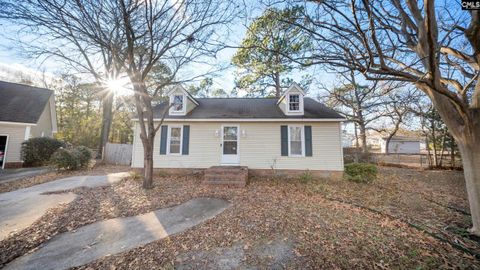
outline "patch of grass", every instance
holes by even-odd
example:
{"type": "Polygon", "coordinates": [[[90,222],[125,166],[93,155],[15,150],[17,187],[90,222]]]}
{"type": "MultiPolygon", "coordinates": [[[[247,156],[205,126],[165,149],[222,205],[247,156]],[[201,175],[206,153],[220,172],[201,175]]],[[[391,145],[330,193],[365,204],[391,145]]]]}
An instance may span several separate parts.
{"type": "Polygon", "coordinates": [[[304,184],[306,184],[312,182],[313,179],[314,181],[314,176],[312,175],[310,171],[306,170],[308,171],[306,171],[299,177],[299,181],[304,184]]]}
{"type": "Polygon", "coordinates": [[[131,171],[130,174],[130,179],[135,180],[133,181],[138,181],[142,180],[142,176],[143,177],[141,173],[137,171],[131,171]]]}
{"type": "Polygon", "coordinates": [[[162,170],[158,170],[154,172],[154,175],[160,177],[166,177],[170,175],[166,172],[167,171],[162,170]]]}

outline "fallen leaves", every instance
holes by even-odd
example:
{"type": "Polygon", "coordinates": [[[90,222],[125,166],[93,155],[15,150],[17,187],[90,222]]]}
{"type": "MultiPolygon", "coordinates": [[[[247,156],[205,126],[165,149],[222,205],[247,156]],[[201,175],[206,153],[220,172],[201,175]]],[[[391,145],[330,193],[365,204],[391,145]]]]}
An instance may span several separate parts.
{"type": "MultiPolygon", "coordinates": [[[[443,229],[447,223],[454,222],[459,226],[468,226],[468,220],[453,210],[433,204],[423,198],[431,199],[466,207],[466,195],[460,173],[446,175],[450,179],[443,179],[441,175],[405,169],[381,168],[379,180],[369,186],[342,181],[316,180],[304,185],[293,179],[252,179],[246,189],[235,189],[201,185],[202,178],[192,176],[175,177],[171,176],[157,177],[152,190],[143,190],[139,181],[125,180],[112,186],[89,189],[81,188],[73,190],[78,196],[72,203],[51,210],[33,225],[0,243],[0,265],[32,250],[61,232],[72,231],[84,225],[110,218],[131,216],[182,203],[192,198],[206,196],[226,199],[232,202],[232,206],[216,217],[182,233],[123,253],[107,256],[80,268],[85,269],[147,269],[174,268],[193,269],[257,267],[262,268],[382,268],[438,268],[442,267],[475,268],[479,264],[475,259],[408,226],[404,223],[342,202],[327,200],[332,197],[377,209],[390,215],[426,223],[434,229],[443,229]],[[406,182],[401,173],[411,175],[406,182]]],[[[461,242],[473,243],[461,238],[461,242]]]]}

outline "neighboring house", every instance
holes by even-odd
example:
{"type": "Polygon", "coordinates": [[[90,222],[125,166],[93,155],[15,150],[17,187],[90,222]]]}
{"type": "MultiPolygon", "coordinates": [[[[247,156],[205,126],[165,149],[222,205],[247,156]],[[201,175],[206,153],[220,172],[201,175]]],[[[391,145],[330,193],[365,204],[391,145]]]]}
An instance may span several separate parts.
{"type": "Polygon", "coordinates": [[[54,94],[51,90],[19,84],[0,81],[0,168],[13,167],[22,167],[21,152],[21,146],[22,142],[32,137],[52,137],[57,130],[56,115],[55,111],[54,94]]]}
{"type": "MultiPolygon", "coordinates": [[[[388,153],[414,154],[419,154],[420,152],[420,145],[422,141],[422,140],[418,138],[398,136],[395,136],[391,138],[389,145],[389,149],[388,153]]],[[[387,138],[382,138],[381,145],[381,153],[387,153],[386,150],[386,144],[387,138]]]]}
{"type": "MultiPolygon", "coordinates": [[[[307,97],[299,86],[294,83],[281,98],[194,98],[180,85],[168,93],[171,107],[160,130],[155,139],[153,160],[155,168],[184,169],[203,169],[218,165],[245,166],[253,172],[269,173],[274,170],[278,173],[296,173],[307,170],[312,173],[324,176],[340,176],[343,171],[342,137],[341,124],[344,119],[341,115],[312,99],[307,97]]],[[[140,128],[136,118],[134,141],[134,150],[132,156],[132,167],[143,167],[143,149],[140,137],[140,128]]],[[[155,119],[160,120],[163,112],[168,104],[165,102],[154,107],[155,119]]]]}

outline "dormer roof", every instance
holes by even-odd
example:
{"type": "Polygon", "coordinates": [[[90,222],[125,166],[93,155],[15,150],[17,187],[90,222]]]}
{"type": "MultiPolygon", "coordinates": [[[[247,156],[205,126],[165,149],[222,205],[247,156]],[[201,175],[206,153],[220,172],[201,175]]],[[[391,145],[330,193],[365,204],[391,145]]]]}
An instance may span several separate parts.
{"type": "Polygon", "coordinates": [[[302,94],[303,95],[305,95],[305,92],[303,90],[297,83],[293,82],[292,84],[284,93],[279,99],[277,103],[278,105],[290,92],[295,91],[296,91],[302,94]]]}
{"type": "Polygon", "coordinates": [[[187,91],[186,90],[182,85],[177,85],[167,92],[166,95],[169,96],[173,93],[177,91],[179,91],[183,92],[183,94],[187,96],[187,98],[191,100],[194,104],[198,106],[199,104],[197,100],[187,91]]]}

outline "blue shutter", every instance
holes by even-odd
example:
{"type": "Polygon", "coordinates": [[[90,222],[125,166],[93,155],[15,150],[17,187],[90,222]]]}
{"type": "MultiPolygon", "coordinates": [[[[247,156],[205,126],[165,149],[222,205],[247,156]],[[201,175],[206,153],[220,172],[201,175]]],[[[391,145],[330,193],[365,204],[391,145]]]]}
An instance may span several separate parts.
{"type": "Polygon", "coordinates": [[[288,156],[288,126],[281,126],[281,156],[288,156]]]}
{"type": "Polygon", "coordinates": [[[162,126],[161,127],[160,146],[160,155],[166,155],[167,143],[168,130],[168,126],[166,125],[162,126]]]}
{"type": "Polygon", "coordinates": [[[189,153],[189,142],[190,126],[188,125],[184,125],[183,128],[182,149],[182,155],[188,155],[189,153]]]}
{"type": "Polygon", "coordinates": [[[305,155],[308,156],[312,156],[312,130],[311,126],[306,126],[304,127],[305,137],[305,155]]]}

